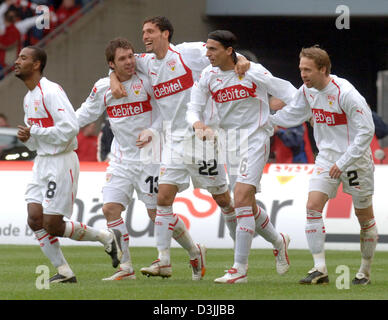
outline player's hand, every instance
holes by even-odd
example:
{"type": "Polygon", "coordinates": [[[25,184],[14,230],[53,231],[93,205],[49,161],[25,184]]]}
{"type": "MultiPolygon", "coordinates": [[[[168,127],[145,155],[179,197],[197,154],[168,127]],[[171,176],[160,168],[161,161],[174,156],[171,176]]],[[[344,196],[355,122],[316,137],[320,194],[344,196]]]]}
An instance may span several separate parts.
{"type": "Polygon", "coordinates": [[[128,96],[124,86],[122,84],[118,79],[115,73],[113,71],[110,75],[110,86],[112,94],[115,99],[120,99],[120,98],[128,96]]]}
{"type": "Polygon", "coordinates": [[[147,129],[146,129],[139,133],[137,140],[136,141],[136,146],[140,148],[140,149],[147,145],[152,139],[153,134],[151,130],[147,129]]]}
{"type": "Polygon", "coordinates": [[[335,163],[331,168],[329,172],[330,177],[334,179],[338,179],[341,176],[342,172],[337,166],[335,163]]]}
{"type": "Polygon", "coordinates": [[[247,71],[249,70],[250,66],[250,61],[248,60],[243,56],[238,56],[237,58],[238,60],[235,66],[235,72],[240,76],[244,76],[247,71]]]}
{"type": "Polygon", "coordinates": [[[199,139],[205,141],[205,140],[212,141],[213,141],[215,137],[215,133],[214,132],[210,127],[206,126],[203,122],[199,121],[198,121],[193,124],[193,128],[195,132],[195,134],[198,138],[199,139]]]}
{"type": "Polygon", "coordinates": [[[21,126],[19,124],[18,129],[19,129],[17,133],[17,137],[20,141],[25,142],[29,139],[31,135],[30,132],[31,127],[27,127],[21,126]]]}

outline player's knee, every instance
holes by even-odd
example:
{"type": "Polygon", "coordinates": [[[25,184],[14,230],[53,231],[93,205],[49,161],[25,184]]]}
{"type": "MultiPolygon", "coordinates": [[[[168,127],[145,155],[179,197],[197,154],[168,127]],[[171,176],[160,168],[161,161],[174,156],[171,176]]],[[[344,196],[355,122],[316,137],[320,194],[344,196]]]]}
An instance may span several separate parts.
{"type": "Polygon", "coordinates": [[[27,222],[29,226],[33,231],[37,231],[43,227],[43,214],[41,205],[33,203],[29,203],[27,209],[28,207],[28,215],[27,222]]]}
{"type": "Polygon", "coordinates": [[[126,209],[123,206],[123,205],[116,203],[108,203],[103,205],[102,210],[107,220],[110,221],[118,219],[121,217],[121,212],[126,209]]]}
{"type": "Polygon", "coordinates": [[[64,229],[61,223],[56,222],[58,221],[53,221],[49,219],[43,219],[43,227],[50,235],[55,236],[63,236],[64,230],[64,229]]]}
{"type": "Polygon", "coordinates": [[[218,206],[222,208],[226,207],[230,205],[231,199],[229,195],[229,193],[225,192],[227,193],[220,194],[214,195],[216,194],[212,194],[213,199],[214,199],[218,206]]]}
{"type": "Polygon", "coordinates": [[[42,218],[41,216],[33,216],[29,215],[27,219],[27,223],[31,230],[35,231],[39,230],[43,227],[43,223],[42,218]]]}
{"type": "Polygon", "coordinates": [[[160,206],[171,206],[173,203],[175,194],[174,196],[165,192],[161,193],[159,191],[157,199],[157,204],[160,206]]]}

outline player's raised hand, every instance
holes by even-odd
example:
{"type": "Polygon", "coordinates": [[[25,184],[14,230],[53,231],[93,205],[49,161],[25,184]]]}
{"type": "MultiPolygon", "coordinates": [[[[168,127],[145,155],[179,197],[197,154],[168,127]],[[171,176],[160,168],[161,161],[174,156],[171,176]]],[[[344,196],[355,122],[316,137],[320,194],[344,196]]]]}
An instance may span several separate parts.
{"type": "Polygon", "coordinates": [[[29,139],[31,135],[30,134],[30,127],[20,126],[19,124],[18,129],[19,129],[17,133],[17,137],[20,141],[25,142],[29,139]]]}
{"type": "Polygon", "coordinates": [[[235,66],[235,72],[240,76],[244,76],[247,71],[249,70],[250,66],[250,61],[243,56],[238,56],[237,58],[238,60],[235,66]]]}
{"type": "Polygon", "coordinates": [[[112,94],[115,99],[120,99],[120,98],[128,96],[124,86],[122,84],[119,80],[114,72],[113,71],[110,75],[110,86],[112,94]]]}

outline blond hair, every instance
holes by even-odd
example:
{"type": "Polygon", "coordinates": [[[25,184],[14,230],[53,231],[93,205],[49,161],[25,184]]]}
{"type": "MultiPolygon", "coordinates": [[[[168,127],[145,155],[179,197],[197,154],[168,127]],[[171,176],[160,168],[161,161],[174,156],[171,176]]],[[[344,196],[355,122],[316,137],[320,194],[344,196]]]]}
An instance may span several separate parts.
{"type": "Polygon", "coordinates": [[[299,56],[300,58],[305,57],[313,60],[319,69],[323,67],[327,68],[326,69],[326,73],[327,77],[330,74],[331,70],[331,63],[330,58],[327,52],[323,49],[322,49],[317,45],[307,48],[302,48],[302,49],[299,56]]]}

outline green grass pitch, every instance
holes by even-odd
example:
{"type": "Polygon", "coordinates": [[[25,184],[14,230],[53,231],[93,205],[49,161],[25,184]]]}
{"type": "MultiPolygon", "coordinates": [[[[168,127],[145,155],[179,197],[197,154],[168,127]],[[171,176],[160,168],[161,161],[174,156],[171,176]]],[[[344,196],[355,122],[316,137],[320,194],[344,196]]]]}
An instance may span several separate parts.
{"type": "Polygon", "coordinates": [[[372,272],[372,283],[367,286],[352,286],[351,281],[358,269],[360,261],[360,253],[356,251],[327,251],[326,257],[328,265],[330,284],[322,286],[307,286],[298,284],[298,280],[305,275],[312,266],[312,259],[308,250],[289,250],[291,268],[285,276],[279,276],[276,272],[272,250],[252,250],[249,259],[248,284],[224,285],[212,283],[215,278],[223,275],[233,262],[233,249],[207,249],[207,271],[204,279],[197,282],[191,281],[191,270],[186,252],[182,249],[171,248],[173,276],[168,279],[145,277],[140,272],[140,268],[149,264],[156,258],[156,248],[130,248],[137,279],[133,280],[105,282],[100,279],[111,275],[115,271],[112,267],[109,256],[105,254],[102,247],[92,246],[65,246],[61,248],[77,277],[78,284],[51,284],[49,289],[37,289],[35,282],[38,276],[35,272],[37,265],[47,265],[50,269],[50,276],[54,274],[55,270],[44,256],[39,246],[0,245],[0,300],[301,300],[377,300],[388,299],[388,278],[387,274],[388,252],[376,251],[372,272]],[[344,273],[335,273],[338,265],[349,266],[350,285],[348,289],[338,289],[336,285],[337,279],[344,273]]]}

